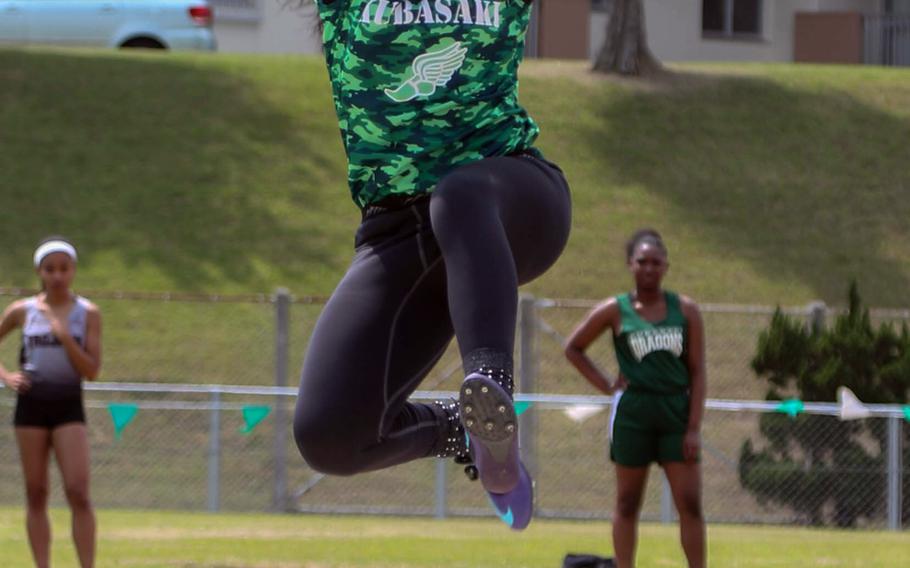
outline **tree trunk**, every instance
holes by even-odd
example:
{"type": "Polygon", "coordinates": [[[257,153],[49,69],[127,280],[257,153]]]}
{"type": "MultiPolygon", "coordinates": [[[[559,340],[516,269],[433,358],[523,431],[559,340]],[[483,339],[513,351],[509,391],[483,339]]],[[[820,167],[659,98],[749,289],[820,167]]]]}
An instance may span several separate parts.
{"type": "Polygon", "coordinates": [[[610,14],[605,42],[594,66],[595,71],[607,73],[618,73],[624,75],[652,75],[662,70],[660,62],[653,56],[647,45],[644,17],[643,0],[614,0],[610,14]]]}

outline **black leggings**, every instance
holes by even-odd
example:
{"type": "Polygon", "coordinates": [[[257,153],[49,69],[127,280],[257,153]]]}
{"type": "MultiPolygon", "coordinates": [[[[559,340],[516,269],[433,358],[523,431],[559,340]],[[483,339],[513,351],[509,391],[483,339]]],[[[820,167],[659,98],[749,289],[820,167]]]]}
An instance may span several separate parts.
{"type": "Polygon", "coordinates": [[[458,168],[441,180],[431,197],[420,199],[402,208],[368,210],[356,236],[354,260],[318,319],[304,362],[294,421],[295,439],[304,458],[313,469],[342,476],[384,468],[430,455],[443,428],[432,406],[406,401],[445,351],[455,333],[462,356],[479,348],[512,354],[516,322],[518,285],[535,279],[556,261],[567,242],[572,218],[568,186],[560,169],[544,160],[523,154],[486,159],[458,168]]]}

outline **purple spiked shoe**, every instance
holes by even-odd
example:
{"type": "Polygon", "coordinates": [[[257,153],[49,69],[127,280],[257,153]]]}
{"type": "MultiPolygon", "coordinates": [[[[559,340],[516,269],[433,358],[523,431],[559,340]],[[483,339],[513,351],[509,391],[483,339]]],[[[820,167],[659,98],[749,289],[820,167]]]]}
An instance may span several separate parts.
{"type": "Polygon", "coordinates": [[[512,529],[517,531],[525,529],[530,523],[533,515],[534,503],[534,492],[533,481],[523,464],[519,461],[519,478],[515,487],[510,491],[503,494],[488,492],[489,499],[500,519],[512,529]]]}
{"type": "Polygon", "coordinates": [[[464,381],[460,390],[461,420],[469,437],[472,453],[482,484],[489,493],[505,494],[513,490],[518,483],[520,475],[520,464],[518,442],[518,422],[511,395],[493,379],[480,373],[471,373],[464,381]]]}

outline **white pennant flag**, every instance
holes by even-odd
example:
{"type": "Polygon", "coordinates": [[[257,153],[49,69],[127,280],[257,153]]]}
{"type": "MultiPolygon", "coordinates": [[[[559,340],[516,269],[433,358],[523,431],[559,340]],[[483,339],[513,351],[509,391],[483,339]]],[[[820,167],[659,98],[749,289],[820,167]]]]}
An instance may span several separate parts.
{"type": "Polygon", "coordinates": [[[604,406],[594,405],[575,405],[564,410],[565,414],[572,420],[577,423],[582,423],[591,417],[604,410],[604,406]]]}
{"type": "Polygon", "coordinates": [[[842,386],[837,389],[837,396],[840,407],[839,410],[839,416],[841,420],[854,420],[870,417],[870,412],[849,388],[842,386]]]}

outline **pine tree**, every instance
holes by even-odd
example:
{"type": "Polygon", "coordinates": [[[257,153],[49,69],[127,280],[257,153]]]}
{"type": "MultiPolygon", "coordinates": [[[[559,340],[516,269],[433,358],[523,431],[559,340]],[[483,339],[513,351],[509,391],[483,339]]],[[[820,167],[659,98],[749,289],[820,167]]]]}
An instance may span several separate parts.
{"type": "MultiPolygon", "coordinates": [[[[881,418],[846,422],[830,416],[802,415],[792,419],[781,414],[762,414],[759,423],[760,436],[764,439],[760,450],[748,439],[741,448],[739,468],[740,483],[762,503],[789,507],[813,525],[855,526],[859,520],[881,519],[885,505],[885,464],[886,426],[881,418]]],[[[757,352],[751,364],[758,377],[768,382],[767,400],[778,400],[793,397],[811,401],[834,401],[839,386],[847,386],[865,403],[906,403],[910,389],[910,334],[905,322],[898,333],[892,325],[883,323],[877,329],[872,325],[868,309],[863,308],[857,287],[854,282],[849,289],[849,309],[828,329],[811,329],[798,319],[789,317],[777,309],[768,329],[760,334],[757,352]]],[[[904,434],[904,463],[910,463],[910,436],[904,434]]],[[[903,519],[910,519],[910,499],[904,499],[903,519]]],[[[910,476],[905,472],[905,487],[910,476]]]]}

